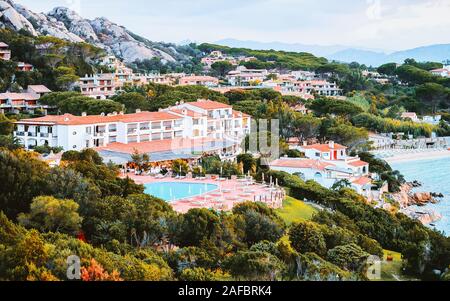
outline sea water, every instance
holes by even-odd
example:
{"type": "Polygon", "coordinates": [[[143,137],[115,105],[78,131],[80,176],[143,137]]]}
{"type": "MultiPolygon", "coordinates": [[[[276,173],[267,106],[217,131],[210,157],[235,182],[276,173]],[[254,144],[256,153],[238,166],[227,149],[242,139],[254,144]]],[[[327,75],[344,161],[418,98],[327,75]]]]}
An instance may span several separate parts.
{"type": "Polygon", "coordinates": [[[439,204],[429,204],[424,208],[436,211],[444,217],[439,221],[434,223],[436,229],[443,232],[448,236],[450,236],[450,157],[437,159],[409,161],[394,163],[391,164],[392,168],[400,171],[405,177],[407,181],[412,181],[416,180],[423,184],[423,186],[419,188],[419,191],[441,193],[445,196],[439,204]]]}

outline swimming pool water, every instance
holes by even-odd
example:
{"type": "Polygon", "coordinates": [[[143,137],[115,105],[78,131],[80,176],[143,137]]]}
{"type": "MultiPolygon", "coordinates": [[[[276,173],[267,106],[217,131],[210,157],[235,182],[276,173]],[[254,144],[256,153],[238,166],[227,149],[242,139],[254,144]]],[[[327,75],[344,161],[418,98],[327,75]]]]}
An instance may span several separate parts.
{"type": "Polygon", "coordinates": [[[167,182],[161,183],[151,183],[145,185],[145,193],[156,197],[164,200],[170,202],[193,197],[202,195],[213,191],[218,189],[218,186],[213,184],[189,183],[167,182]]]}

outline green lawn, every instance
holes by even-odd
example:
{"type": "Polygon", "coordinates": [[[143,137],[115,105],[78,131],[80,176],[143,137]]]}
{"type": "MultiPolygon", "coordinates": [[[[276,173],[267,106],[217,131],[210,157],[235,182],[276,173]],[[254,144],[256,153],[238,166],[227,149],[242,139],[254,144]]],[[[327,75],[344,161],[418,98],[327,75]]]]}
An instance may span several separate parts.
{"type": "Polygon", "coordinates": [[[402,275],[402,255],[399,253],[387,250],[384,250],[384,256],[382,264],[381,273],[381,281],[413,281],[417,279],[415,279],[402,275]],[[387,256],[392,256],[393,261],[387,261],[387,256]]]}
{"type": "Polygon", "coordinates": [[[283,208],[277,210],[278,213],[288,225],[290,225],[295,222],[299,222],[312,219],[311,218],[318,210],[311,206],[306,204],[302,201],[295,199],[291,197],[287,197],[283,203],[283,208]]]}

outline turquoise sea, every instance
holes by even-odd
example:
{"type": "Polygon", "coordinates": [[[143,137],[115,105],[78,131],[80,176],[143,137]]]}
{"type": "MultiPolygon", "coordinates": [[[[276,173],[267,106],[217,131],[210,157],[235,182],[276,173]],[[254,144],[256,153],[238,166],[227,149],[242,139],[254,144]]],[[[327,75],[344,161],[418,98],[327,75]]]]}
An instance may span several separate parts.
{"type": "Polygon", "coordinates": [[[444,199],[438,204],[430,204],[425,208],[434,210],[440,213],[444,218],[434,224],[437,230],[445,232],[450,237],[450,157],[446,158],[427,160],[422,160],[393,163],[391,165],[394,169],[399,170],[405,177],[407,181],[417,180],[424,185],[418,191],[423,191],[441,193],[444,195],[444,199]]]}

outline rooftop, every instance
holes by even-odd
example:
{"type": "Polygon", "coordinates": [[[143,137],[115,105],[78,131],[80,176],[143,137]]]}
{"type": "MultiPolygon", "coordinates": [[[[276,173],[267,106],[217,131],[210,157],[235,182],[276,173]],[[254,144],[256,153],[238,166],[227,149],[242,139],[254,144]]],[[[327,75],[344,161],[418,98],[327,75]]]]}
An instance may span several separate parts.
{"type": "Polygon", "coordinates": [[[44,85],[30,85],[29,84],[28,89],[33,91],[37,93],[49,93],[53,92],[44,85]]]}
{"type": "Polygon", "coordinates": [[[372,179],[371,179],[367,177],[360,177],[352,181],[353,184],[363,186],[367,185],[371,183],[372,183],[372,179]]]}
{"type": "Polygon", "coordinates": [[[301,147],[304,149],[312,149],[317,150],[321,152],[329,152],[335,150],[344,150],[348,148],[346,147],[336,143],[334,143],[334,145],[330,143],[331,144],[315,144],[301,147]]]}
{"type": "Polygon", "coordinates": [[[270,165],[276,167],[298,168],[308,168],[322,170],[326,169],[328,167],[334,167],[335,165],[330,163],[317,160],[309,159],[294,159],[282,158],[272,162],[270,165]]]}
{"type": "Polygon", "coordinates": [[[78,125],[97,124],[119,122],[129,123],[134,122],[159,121],[171,120],[175,120],[182,119],[182,117],[166,112],[141,112],[139,113],[131,114],[104,115],[106,116],[99,115],[81,116],[76,116],[71,114],[57,115],[48,115],[43,117],[30,119],[23,119],[17,123],[49,123],[63,125],[78,125]]]}
{"type": "Polygon", "coordinates": [[[140,153],[150,153],[181,150],[192,148],[200,147],[207,143],[219,141],[211,138],[190,139],[184,138],[174,138],[176,139],[163,140],[135,143],[130,143],[126,144],[120,143],[112,143],[105,147],[98,148],[101,150],[106,150],[121,153],[129,154],[133,154],[136,150],[140,153]]]}
{"type": "Polygon", "coordinates": [[[228,109],[233,107],[230,105],[214,101],[208,100],[199,100],[196,102],[191,102],[186,104],[188,104],[197,107],[201,109],[207,110],[224,109],[228,109]]]}
{"type": "Polygon", "coordinates": [[[361,167],[369,165],[370,164],[361,160],[357,160],[359,161],[349,162],[348,164],[355,167],[361,167]]]}
{"type": "Polygon", "coordinates": [[[0,93],[0,99],[22,100],[36,100],[39,98],[35,95],[30,93],[15,93],[7,92],[5,93],[0,93]]]}

